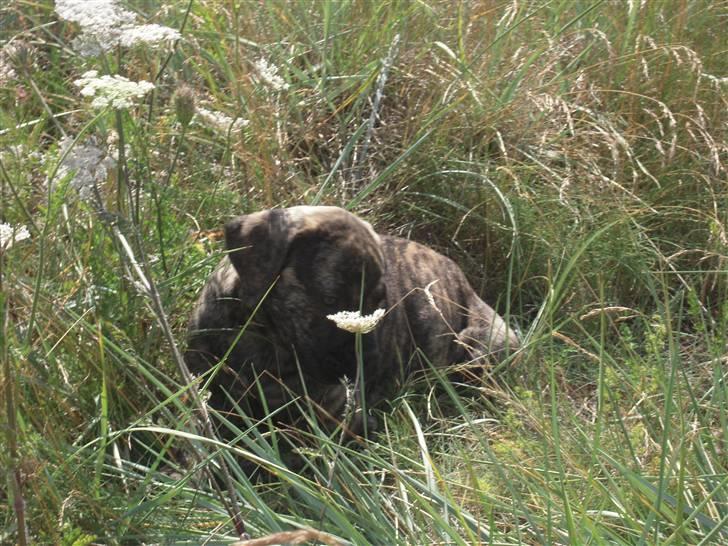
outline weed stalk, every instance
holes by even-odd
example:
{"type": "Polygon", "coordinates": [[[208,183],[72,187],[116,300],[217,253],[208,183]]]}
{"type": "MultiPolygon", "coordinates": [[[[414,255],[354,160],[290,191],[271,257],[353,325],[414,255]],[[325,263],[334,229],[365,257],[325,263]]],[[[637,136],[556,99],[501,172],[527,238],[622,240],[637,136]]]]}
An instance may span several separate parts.
{"type": "Polygon", "coordinates": [[[19,546],[25,546],[29,543],[25,512],[25,503],[22,491],[22,485],[18,454],[18,439],[15,402],[14,397],[14,383],[11,373],[10,359],[8,347],[8,331],[9,311],[6,293],[3,288],[3,251],[0,247],[0,334],[0,359],[2,359],[4,391],[6,403],[6,439],[8,447],[8,473],[13,499],[13,507],[16,517],[18,542],[19,546]]]}

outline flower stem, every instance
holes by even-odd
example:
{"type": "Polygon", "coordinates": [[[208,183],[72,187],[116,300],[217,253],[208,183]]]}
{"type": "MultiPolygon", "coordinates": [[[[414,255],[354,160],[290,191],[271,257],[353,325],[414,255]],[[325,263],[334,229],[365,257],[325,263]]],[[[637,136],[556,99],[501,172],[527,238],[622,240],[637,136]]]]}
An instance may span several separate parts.
{"type": "Polygon", "coordinates": [[[17,522],[17,537],[19,546],[26,546],[28,542],[28,532],[25,517],[25,503],[22,493],[21,475],[18,466],[18,452],[17,433],[16,410],[14,402],[14,394],[7,343],[8,338],[7,334],[8,308],[5,293],[2,289],[2,252],[0,252],[0,333],[0,359],[2,359],[4,391],[6,402],[7,423],[6,428],[6,439],[9,451],[8,473],[13,500],[13,505],[17,522]]]}

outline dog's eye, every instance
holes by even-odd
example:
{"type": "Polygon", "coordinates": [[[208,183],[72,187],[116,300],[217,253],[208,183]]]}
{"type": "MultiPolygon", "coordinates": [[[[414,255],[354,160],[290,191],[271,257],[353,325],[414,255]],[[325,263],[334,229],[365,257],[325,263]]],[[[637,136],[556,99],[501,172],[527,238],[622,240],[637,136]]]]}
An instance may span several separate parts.
{"type": "Polygon", "coordinates": [[[334,296],[323,296],[323,301],[326,306],[334,306],[337,302],[337,298],[334,296]]]}

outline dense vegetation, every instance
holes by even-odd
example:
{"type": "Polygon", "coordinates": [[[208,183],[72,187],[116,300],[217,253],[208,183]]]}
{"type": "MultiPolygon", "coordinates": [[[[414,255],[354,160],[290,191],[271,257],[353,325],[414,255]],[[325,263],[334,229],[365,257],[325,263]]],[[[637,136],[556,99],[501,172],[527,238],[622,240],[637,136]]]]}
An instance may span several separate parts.
{"type": "Polygon", "coordinates": [[[727,377],[728,288],[727,65],[725,0],[624,1],[302,1],[129,0],[110,12],[129,26],[155,22],[172,28],[139,27],[156,41],[116,27],[95,2],[12,0],[0,7],[0,317],[3,409],[0,460],[8,485],[0,488],[0,542],[64,544],[225,543],[239,538],[230,514],[236,510],[253,538],[284,530],[317,530],[316,542],[363,544],[716,544],[728,542],[728,392],[727,377]],[[435,373],[413,379],[382,416],[383,429],[363,450],[313,428],[305,471],[293,474],[280,465],[276,431],[244,430],[232,447],[204,437],[195,398],[176,359],[193,299],[220,256],[219,226],[230,216],[263,208],[308,203],[347,206],[382,230],[426,243],[459,261],[481,296],[522,328],[524,348],[475,385],[454,387],[435,373]],[[135,96],[103,108],[97,78],[109,74],[154,84],[134,89],[135,96]],[[250,482],[240,468],[251,459],[268,468],[269,480],[250,482]]]}

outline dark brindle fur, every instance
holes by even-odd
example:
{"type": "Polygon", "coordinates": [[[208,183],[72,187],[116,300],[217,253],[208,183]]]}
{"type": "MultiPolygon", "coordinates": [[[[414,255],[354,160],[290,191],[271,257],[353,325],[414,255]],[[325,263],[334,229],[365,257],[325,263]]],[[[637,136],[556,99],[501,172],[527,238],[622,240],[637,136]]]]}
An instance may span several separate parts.
{"type": "MultiPolygon", "coordinates": [[[[367,407],[373,406],[390,394],[397,382],[409,372],[428,366],[498,358],[518,347],[518,338],[505,321],[478,297],[455,262],[422,245],[405,239],[376,234],[369,224],[339,207],[301,207],[269,210],[235,218],[224,227],[228,253],[207,282],[190,322],[189,344],[185,359],[194,373],[204,373],[230,353],[212,383],[211,405],[222,410],[232,410],[231,396],[255,419],[279,408],[303,392],[321,414],[340,420],[347,400],[342,377],[356,378],[355,335],[337,328],[327,315],[343,310],[362,310],[366,315],[381,307],[389,311],[374,331],[363,336],[363,372],[367,407]],[[428,290],[434,298],[435,307],[422,289],[436,281],[428,290]],[[250,321],[240,337],[241,326],[250,321]]],[[[294,424],[297,413],[287,410],[273,418],[284,424],[294,424]]],[[[355,419],[351,424],[354,432],[360,432],[363,422],[355,419]]]]}

